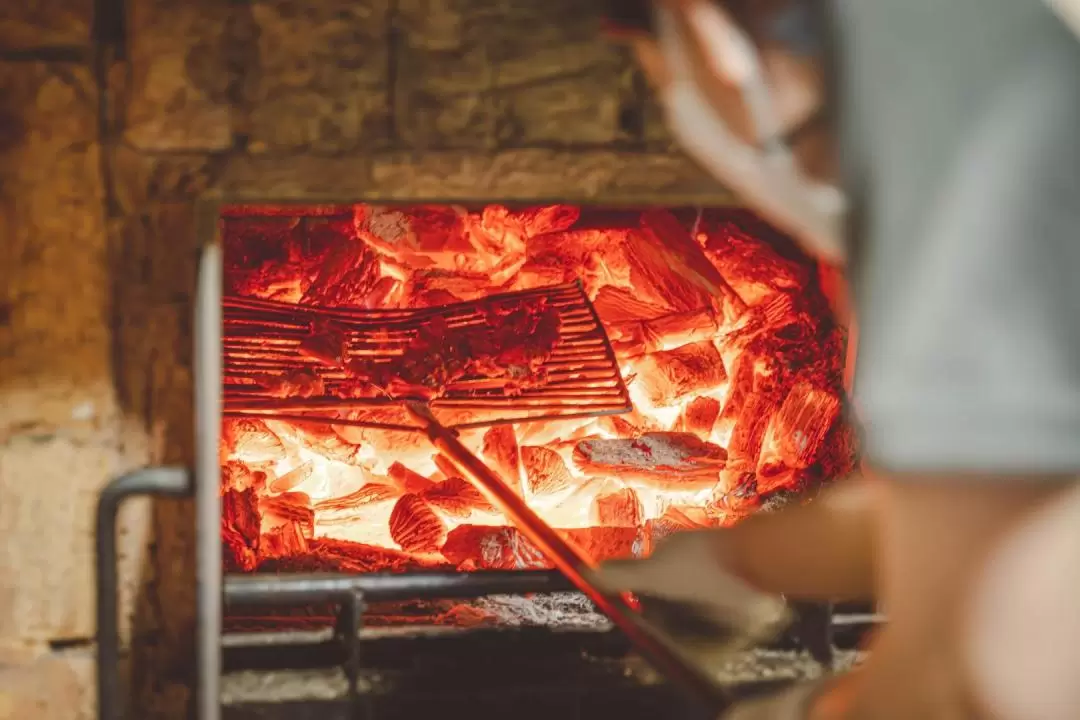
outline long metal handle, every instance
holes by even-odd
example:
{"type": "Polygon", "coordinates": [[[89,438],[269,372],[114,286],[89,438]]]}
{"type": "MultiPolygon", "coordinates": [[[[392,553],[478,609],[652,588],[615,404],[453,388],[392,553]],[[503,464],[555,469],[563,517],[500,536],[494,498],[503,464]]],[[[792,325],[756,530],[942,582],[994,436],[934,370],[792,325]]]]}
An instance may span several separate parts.
{"type": "Polygon", "coordinates": [[[725,704],[724,692],[701,668],[679,652],[671,640],[632,609],[628,596],[608,594],[595,587],[587,577],[588,571],[595,567],[595,563],[556,532],[495,474],[457,439],[456,435],[439,423],[425,406],[417,403],[411,403],[407,406],[416,419],[424,423],[428,437],[443,456],[510,518],[517,528],[583,593],[621,630],[644,658],[671,681],[679,685],[709,709],[717,709],[725,704]]]}

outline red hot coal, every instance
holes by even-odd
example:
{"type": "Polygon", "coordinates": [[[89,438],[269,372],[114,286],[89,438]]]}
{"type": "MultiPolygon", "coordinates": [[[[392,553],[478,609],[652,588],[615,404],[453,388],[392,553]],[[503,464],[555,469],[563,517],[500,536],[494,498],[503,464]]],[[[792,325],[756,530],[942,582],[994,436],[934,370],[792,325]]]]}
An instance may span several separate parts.
{"type": "MultiPolygon", "coordinates": [[[[238,206],[227,208],[221,219],[226,262],[226,295],[318,308],[426,309],[580,280],[607,333],[634,406],[631,412],[597,418],[540,422],[462,431],[459,438],[515,489],[541,517],[596,560],[645,554],[668,533],[737,523],[771,498],[798,493],[849,470],[853,462],[852,432],[842,417],[846,331],[830,310],[840,286],[835,271],[807,259],[786,239],[744,210],[611,209],[550,205],[537,208],[361,205],[308,207],[238,206]]],[[[423,434],[321,422],[244,417],[224,420],[221,449],[225,564],[230,571],[282,570],[539,569],[550,565],[486,498],[438,457],[423,434]]],[[[540,302],[512,305],[487,304],[487,331],[467,335],[435,322],[406,347],[395,364],[377,365],[343,354],[341,331],[332,321],[313,321],[297,346],[303,357],[342,371],[332,393],[351,398],[402,391],[433,398],[448,381],[479,369],[525,387],[559,334],[558,319],[540,302]]],[[[266,394],[300,398],[328,392],[318,377],[299,369],[259,380],[266,394]]],[[[379,413],[391,424],[402,411],[390,405],[379,413]]],[[[226,362],[226,399],[236,381],[226,362]]]]}

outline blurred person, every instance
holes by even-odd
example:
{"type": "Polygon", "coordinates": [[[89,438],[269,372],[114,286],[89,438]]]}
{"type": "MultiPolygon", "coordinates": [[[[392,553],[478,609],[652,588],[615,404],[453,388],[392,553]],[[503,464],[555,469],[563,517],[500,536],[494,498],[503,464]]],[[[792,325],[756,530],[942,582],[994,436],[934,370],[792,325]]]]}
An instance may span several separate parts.
{"type": "Polygon", "coordinates": [[[876,598],[890,618],[859,671],[729,710],[728,718],[1066,720],[1080,717],[1080,619],[1071,602],[1080,585],[1080,295],[1070,287],[1080,260],[1080,45],[1068,27],[1080,27],[1080,2],[1027,0],[658,0],[654,3],[612,0],[607,12],[618,37],[631,46],[658,96],[673,134],[693,158],[816,256],[846,266],[855,291],[860,338],[856,386],[865,439],[865,476],[840,481],[816,502],[746,521],[735,528],[677,535],[646,560],[606,564],[596,576],[603,586],[700,606],[723,603],[726,590],[744,587],[806,599],[876,598]]]}

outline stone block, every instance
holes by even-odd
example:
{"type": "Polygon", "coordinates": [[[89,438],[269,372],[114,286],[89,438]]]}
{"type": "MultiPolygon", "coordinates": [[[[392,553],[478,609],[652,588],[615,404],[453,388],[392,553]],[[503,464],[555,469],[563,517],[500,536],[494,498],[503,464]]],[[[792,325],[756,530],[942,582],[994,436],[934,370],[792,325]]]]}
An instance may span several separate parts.
{"type": "Polygon", "coordinates": [[[599,150],[585,152],[531,149],[506,151],[488,155],[467,151],[389,154],[375,158],[372,171],[373,191],[378,198],[405,200],[444,199],[498,200],[532,202],[553,199],[572,202],[623,203],[721,206],[731,203],[731,195],[682,156],[671,154],[647,154],[599,150]]]}
{"type": "Polygon", "coordinates": [[[106,412],[110,403],[108,313],[110,294],[104,228],[104,212],[94,86],[88,70],[33,63],[0,64],[0,224],[4,238],[0,246],[0,362],[0,436],[22,430],[45,431],[90,420],[106,412]]]}
{"type": "Polygon", "coordinates": [[[383,145],[388,139],[388,95],[389,57],[387,3],[376,0],[325,0],[315,3],[298,0],[258,0],[250,6],[256,42],[248,71],[251,75],[244,99],[247,110],[246,132],[251,152],[303,149],[320,155],[383,145]]]}
{"type": "Polygon", "coordinates": [[[136,148],[153,151],[218,150],[232,146],[233,141],[232,100],[239,92],[249,46],[245,21],[247,9],[235,3],[201,0],[179,3],[168,0],[133,0],[130,12],[130,85],[126,88],[128,100],[124,113],[125,140],[136,148]]]}
{"type": "Polygon", "coordinates": [[[488,148],[536,145],[593,146],[637,140],[634,129],[626,121],[638,108],[632,69],[625,52],[600,38],[598,18],[575,0],[552,0],[541,4],[527,0],[403,0],[399,6],[394,115],[398,134],[412,148],[488,148]]]}
{"type": "Polygon", "coordinates": [[[232,200],[246,200],[250,202],[265,202],[277,200],[289,200],[311,202],[351,201],[366,195],[374,189],[371,180],[371,156],[365,153],[331,157],[317,157],[307,154],[239,156],[231,159],[223,174],[221,189],[232,200]]]}
{"type": "Polygon", "coordinates": [[[678,147],[667,126],[663,111],[651,90],[648,90],[643,111],[643,137],[645,145],[650,151],[679,153],[678,147]]]}
{"type": "Polygon", "coordinates": [[[0,720],[92,720],[96,718],[95,666],[93,651],[89,647],[42,656],[27,664],[13,665],[0,665],[0,720]]]}
{"type": "Polygon", "coordinates": [[[21,2],[12,1],[0,3],[0,48],[7,50],[24,50],[70,47],[89,48],[91,23],[94,4],[93,0],[25,0],[21,2]]]}
{"type": "MultiPolygon", "coordinates": [[[[49,642],[93,637],[95,632],[94,569],[95,510],[99,491],[112,478],[145,461],[147,440],[140,428],[119,424],[111,429],[67,431],[63,433],[23,433],[6,439],[0,447],[0,521],[5,539],[0,552],[0,652],[13,653],[38,651],[49,642]]],[[[145,580],[149,534],[149,519],[146,504],[134,501],[121,512],[118,548],[120,555],[122,638],[127,640],[138,593],[145,580]]]]}

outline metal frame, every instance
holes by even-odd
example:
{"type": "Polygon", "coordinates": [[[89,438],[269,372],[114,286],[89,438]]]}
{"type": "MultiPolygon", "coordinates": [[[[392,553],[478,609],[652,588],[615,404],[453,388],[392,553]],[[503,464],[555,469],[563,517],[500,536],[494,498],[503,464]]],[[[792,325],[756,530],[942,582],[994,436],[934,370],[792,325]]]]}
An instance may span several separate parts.
{"type": "Polygon", "coordinates": [[[226,576],[224,584],[224,601],[226,606],[272,606],[335,603],[338,607],[332,643],[344,649],[342,665],[348,683],[350,700],[358,710],[362,701],[358,683],[361,659],[360,640],[364,612],[369,602],[388,602],[413,599],[420,600],[470,598],[499,594],[543,593],[572,590],[572,585],[557,572],[545,571],[511,572],[472,573],[436,572],[420,572],[405,574],[386,574],[353,575],[333,573],[303,574],[285,576],[241,575],[226,576]]]}

